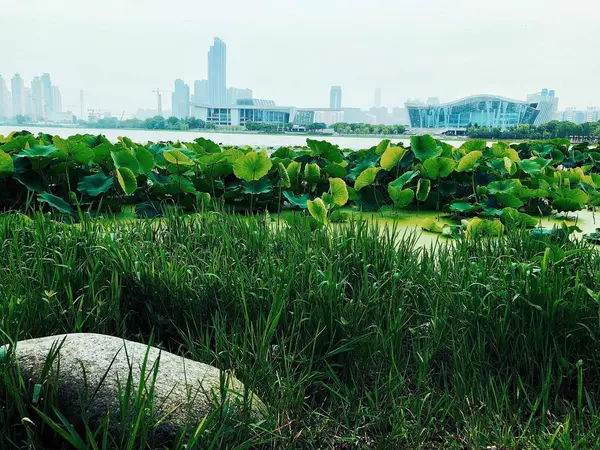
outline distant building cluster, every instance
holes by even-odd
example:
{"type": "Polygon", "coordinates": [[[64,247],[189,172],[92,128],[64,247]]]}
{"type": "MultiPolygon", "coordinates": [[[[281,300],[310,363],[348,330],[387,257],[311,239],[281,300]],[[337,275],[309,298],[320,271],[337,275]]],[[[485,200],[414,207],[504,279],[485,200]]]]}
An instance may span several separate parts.
{"type": "Polygon", "coordinates": [[[73,118],[73,113],[63,111],[61,90],[51,82],[51,78],[49,73],[34,77],[28,87],[21,75],[17,73],[11,79],[9,84],[0,74],[0,119],[5,120],[15,119],[20,117],[27,121],[34,122],[71,122],[73,118]]]}

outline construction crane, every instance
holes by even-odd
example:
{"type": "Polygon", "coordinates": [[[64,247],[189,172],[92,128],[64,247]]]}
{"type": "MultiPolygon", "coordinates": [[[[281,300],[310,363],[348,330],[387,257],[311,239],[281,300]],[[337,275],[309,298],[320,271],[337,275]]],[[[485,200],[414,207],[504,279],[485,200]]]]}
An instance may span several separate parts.
{"type": "Polygon", "coordinates": [[[158,116],[162,116],[162,97],[161,93],[164,92],[170,92],[172,91],[162,90],[158,88],[152,91],[153,92],[157,94],[157,114],[158,116]]]}

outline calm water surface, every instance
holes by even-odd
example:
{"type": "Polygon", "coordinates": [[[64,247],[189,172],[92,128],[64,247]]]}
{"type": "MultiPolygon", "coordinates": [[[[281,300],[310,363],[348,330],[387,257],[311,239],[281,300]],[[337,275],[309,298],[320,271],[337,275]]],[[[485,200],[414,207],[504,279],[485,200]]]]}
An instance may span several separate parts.
{"type": "MultiPolygon", "coordinates": [[[[149,141],[192,141],[200,136],[214,141],[220,144],[229,145],[261,147],[302,146],[306,144],[307,135],[279,135],[232,133],[223,133],[183,131],[147,130],[120,130],[50,127],[24,127],[34,134],[41,132],[66,137],[77,134],[102,134],[112,141],[116,141],[119,136],[126,136],[137,142],[145,143],[149,141]]],[[[384,138],[378,137],[346,137],[322,135],[324,136],[309,136],[313,139],[325,140],[338,145],[342,148],[355,149],[369,148],[379,143],[384,138]]],[[[18,127],[8,126],[0,126],[0,135],[8,135],[13,131],[23,129],[18,127]]],[[[453,146],[459,146],[465,141],[453,140],[446,141],[453,146]]],[[[409,139],[390,139],[394,143],[402,142],[409,145],[409,139]]]]}

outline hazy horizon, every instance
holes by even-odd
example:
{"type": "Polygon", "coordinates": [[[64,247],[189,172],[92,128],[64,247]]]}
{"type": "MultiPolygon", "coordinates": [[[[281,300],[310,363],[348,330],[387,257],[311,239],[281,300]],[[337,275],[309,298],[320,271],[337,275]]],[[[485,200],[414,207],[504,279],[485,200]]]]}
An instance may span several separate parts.
{"type": "MultiPolygon", "coordinates": [[[[328,107],[330,86],[342,85],[342,106],[367,108],[373,105],[375,87],[381,87],[384,107],[401,106],[409,98],[439,97],[442,102],[484,92],[520,99],[543,88],[555,89],[560,101],[559,108],[600,106],[600,91],[597,87],[600,65],[596,51],[600,36],[597,20],[600,7],[590,0],[578,0],[576,8],[560,0],[540,0],[491,2],[470,0],[416,0],[328,1],[304,0],[293,6],[286,2],[259,0],[249,3],[236,0],[203,6],[191,0],[106,0],[101,4],[87,0],[22,0],[2,7],[3,62],[0,71],[10,90],[10,78],[18,71],[28,86],[33,77],[49,71],[53,83],[61,88],[64,108],[79,113],[79,90],[85,90],[86,108],[108,109],[118,116],[124,109],[128,117],[140,108],[154,109],[157,101],[152,89],[172,90],[175,78],[182,78],[193,89],[194,80],[207,79],[207,51],[217,35],[227,44],[227,86],[253,89],[255,97],[275,100],[278,105],[328,107]]],[[[170,94],[163,95],[166,109],[170,108],[170,94]]]]}

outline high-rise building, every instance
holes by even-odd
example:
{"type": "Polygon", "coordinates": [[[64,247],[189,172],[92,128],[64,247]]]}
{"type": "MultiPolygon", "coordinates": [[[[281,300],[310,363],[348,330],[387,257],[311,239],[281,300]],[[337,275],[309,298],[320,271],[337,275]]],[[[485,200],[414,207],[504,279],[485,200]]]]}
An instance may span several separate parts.
{"type": "Polygon", "coordinates": [[[339,86],[332,86],[330,92],[330,108],[333,109],[341,109],[342,103],[342,88],[339,86]]]}
{"type": "Polygon", "coordinates": [[[53,108],[54,112],[58,113],[62,113],[63,112],[62,107],[62,96],[60,91],[58,87],[56,86],[52,86],[52,92],[53,108]]]}
{"type": "Polygon", "coordinates": [[[549,90],[544,87],[541,91],[536,93],[527,95],[527,102],[532,105],[536,105],[535,107],[540,111],[534,123],[535,127],[536,126],[552,121],[558,110],[558,104],[559,100],[556,96],[554,90],[549,90]]]}
{"type": "Polygon", "coordinates": [[[42,92],[44,104],[45,114],[44,114],[47,118],[52,115],[55,110],[54,104],[53,97],[52,85],[50,75],[49,73],[44,73],[41,78],[42,88],[42,92]]]}
{"type": "Polygon", "coordinates": [[[197,103],[206,104],[210,103],[209,96],[209,89],[208,80],[196,80],[194,83],[194,92],[193,101],[197,103]]]}
{"type": "Polygon", "coordinates": [[[84,91],[82,90],[80,90],[80,115],[79,119],[82,120],[86,120],[85,111],[84,95],[84,91]]]}
{"type": "Polygon", "coordinates": [[[175,86],[174,90],[172,94],[172,116],[179,118],[185,118],[190,117],[190,89],[188,85],[181,79],[177,79],[175,82],[175,86]]]}
{"type": "Polygon", "coordinates": [[[377,88],[375,89],[374,100],[374,107],[377,108],[381,108],[382,104],[382,92],[381,88],[377,88]]]}
{"type": "Polygon", "coordinates": [[[231,87],[227,89],[227,105],[236,105],[239,100],[248,100],[253,99],[253,91],[250,89],[243,89],[231,87]]]}
{"type": "Polygon", "coordinates": [[[209,97],[209,103],[215,105],[223,105],[227,102],[226,81],[226,45],[220,38],[216,37],[208,53],[208,75],[209,97]]]}
{"type": "Polygon", "coordinates": [[[25,101],[24,84],[23,80],[20,75],[21,74],[16,73],[11,80],[12,99],[13,109],[13,113],[14,117],[25,114],[25,101]]]}
{"type": "Polygon", "coordinates": [[[35,116],[32,93],[30,88],[26,87],[25,86],[23,90],[24,104],[24,115],[30,117],[34,120],[36,120],[35,116]]]}
{"type": "Polygon", "coordinates": [[[42,85],[40,77],[35,77],[31,83],[31,90],[33,105],[33,111],[32,118],[37,121],[42,121],[45,119],[43,103],[42,85]]]}

